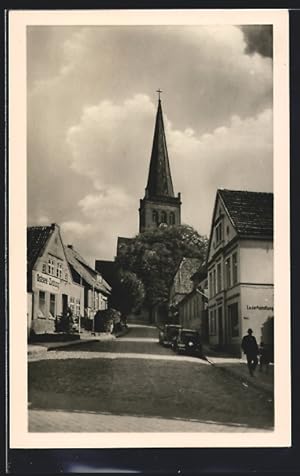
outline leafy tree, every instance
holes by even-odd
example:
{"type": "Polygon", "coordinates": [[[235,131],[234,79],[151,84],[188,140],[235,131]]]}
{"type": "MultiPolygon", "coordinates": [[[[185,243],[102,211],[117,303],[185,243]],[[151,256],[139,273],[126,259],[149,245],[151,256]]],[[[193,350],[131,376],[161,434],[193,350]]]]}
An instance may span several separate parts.
{"type": "Polygon", "coordinates": [[[199,233],[190,226],[186,225],[169,226],[162,226],[142,233],[138,235],[129,242],[123,244],[119,251],[116,261],[118,265],[121,269],[133,272],[143,283],[146,291],[145,302],[150,307],[167,302],[171,285],[179,264],[183,257],[198,258],[204,261],[206,256],[208,242],[207,237],[199,235],[199,233]]]}
{"type": "Polygon", "coordinates": [[[118,323],[120,319],[120,312],[115,309],[111,308],[103,310],[98,310],[96,313],[94,318],[95,322],[95,332],[112,332],[114,325],[118,323]]]}
{"type": "Polygon", "coordinates": [[[120,270],[118,274],[117,279],[112,290],[112,300],[113,306],[121,312],[122,316],[126,321],[126,316],[132,312],[138,309],[143,303],[145,296],[145,291],[144,286],[142,282],[133,271],[120,270]]]}

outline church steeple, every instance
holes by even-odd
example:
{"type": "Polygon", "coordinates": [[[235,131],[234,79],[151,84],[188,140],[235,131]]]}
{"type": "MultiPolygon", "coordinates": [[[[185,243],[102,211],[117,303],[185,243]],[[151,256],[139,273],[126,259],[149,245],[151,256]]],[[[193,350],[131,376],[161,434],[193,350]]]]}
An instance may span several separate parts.
{"type": "Polygon", "coordinates": [[[174,193],[170,169],[164,126],[161,103],[161,99],[159,97],[155,126],[152,149],[146,193],[146,197],[160,197],[164,196],[169,197],[174,197],[174,193]]]}
{"type": "Polygon", "coordinates": [[[158,90],[159,97],[154,132],[152,150],[147,185],[145,191],[145,197],[140,202],[140,207],[139,211],[140,217],[140,232],[144,232],[148,229],[154,228],[158,226],[162,223],[169,225],[176,225],[181,223],[180,210],[181,203],[180,198],[180,193],[176,198],[174,195],[173,185],[171,176],[169,160],[165,133],[160,95],[162,91],[158,90]]]}

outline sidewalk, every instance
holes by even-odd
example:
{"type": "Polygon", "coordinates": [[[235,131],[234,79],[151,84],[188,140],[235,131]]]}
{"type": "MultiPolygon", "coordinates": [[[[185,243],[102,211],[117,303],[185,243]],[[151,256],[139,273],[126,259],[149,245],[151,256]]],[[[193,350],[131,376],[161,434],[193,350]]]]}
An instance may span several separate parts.
{"type": "Polygon", "coordinates": [[[207,357],[208,362],[223,371],[228,373],[234,377],[240,380],[244,386],[251,386],[263,391],[267,393],[271,396],[273,396],[274,390],[274,366],[269,364],[268,374],[266,374],[265,368],[261,373],[258,366],[253,377],[250,377],[246,361],[242,359],[228,357],[208,356],[207,357]]]}
{"type": "Polygon", "coordinates": [[[131,328],[126,328],[116,334],[104,333],[97,333],[85,332],[83,331],[80,335],[80,339],[62,342],[39,342],[32,344],[28,344],[27,349],[28,355],[33,355],[37,353],[42,353],[48,351],[79,344],[83,344],[89,342],[107,341],[111,341],[121,337],[129,333],[131,328]]]}
{"type": "Polygon", "coordinates": [[[87,343],[88,342],[115,340],[116,336],[112,334],[102,333],[97,334],[93,335],[90,333],[82,333],[80,339],[62,342],[45,342],[30,344],[28,344],[27,348],[27,352],[29,356],[36,353],[44,352],[74,345],[87,343]]]}
{"type": "Polygon", "coordinates": [[[159,416],[146,416],[122,415],[100,412],[94,412],[53,410],[29,409],[29,432],[89,432],[93,433],[110,432],[124,433],[133,432],[152,432],[212,432],[219,433],[223,432],[228,433],[268,432],[272,430],[262,428],[256,428],[241,424],[225,424],[209,421],[191,420],[180,418],[163,418],[159,416]]]}

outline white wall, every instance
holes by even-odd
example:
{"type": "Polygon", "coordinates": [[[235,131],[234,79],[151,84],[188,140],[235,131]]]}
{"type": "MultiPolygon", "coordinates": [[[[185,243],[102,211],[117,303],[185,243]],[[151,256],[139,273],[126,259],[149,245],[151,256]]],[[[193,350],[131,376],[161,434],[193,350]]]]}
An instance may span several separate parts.
{"type": "Polygon", "coordinates": [[[241,286],[241,317],[242,335],[246,334],[249,327],[253,330],[253,335],[257,338],[258,345],[262,336],[262,326],[268,319],[274,317],[274,290],[272,286],[265,286],[261,287],[257,286],[241,286]]]}
{"type": "Polygon", "coordinates": [[[215,233],[215,226],[212,227],[210,232],[211,238],[211,243],[209,253],[209,261],[213,256],[218,249],[227,245],[237,234],[221,202],[219,198],[218,201],[215,212],[212,220],[212,224],[221,212],[223,216],[222,220],[223,224],[223,239],[220,243],[218,247],[216,244],[215,233]]]}
{"type": "Polygon", "coordinates": [[[240,283],[273,284],[273,243],[270,241],[256,241],[240,240],[240,283]]]}

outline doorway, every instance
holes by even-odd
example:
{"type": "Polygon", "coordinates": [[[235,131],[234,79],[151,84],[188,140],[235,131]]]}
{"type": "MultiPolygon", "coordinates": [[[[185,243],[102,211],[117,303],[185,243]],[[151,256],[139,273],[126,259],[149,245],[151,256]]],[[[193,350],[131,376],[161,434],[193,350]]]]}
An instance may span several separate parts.
{"type": "Polygon", "coordinates": [[[62,294],[62,315],[67,315],[68,309],[68,295],[64,294],[62,294]]]}

